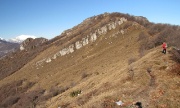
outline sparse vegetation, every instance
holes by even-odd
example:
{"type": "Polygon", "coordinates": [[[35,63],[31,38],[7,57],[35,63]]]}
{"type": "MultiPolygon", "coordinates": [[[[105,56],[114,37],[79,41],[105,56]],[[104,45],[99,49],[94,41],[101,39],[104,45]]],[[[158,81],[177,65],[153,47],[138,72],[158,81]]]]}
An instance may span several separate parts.
{"type": "Polygon", "coordinates": [[[171,73],[175,75],[180,76],[180,64],[177,64],[173,66],[171,72],[171,73]]]}
{"type": "Polygon", "coordinates": [[[0,63],[0,107],[13,107],[22,108],[30,107],[28,108],[39,107],[55,107],[68,108],[72,107],[97,108],[114,108],[118,107],[115,102],[117,97],[121,97],[123,102],[142,101],[144,106],[148,105],[150,107],[160,107],[164,106],[173,108],[179,106],[178,96],[179,90],[179,72],[180,54],[178,50],[173,51],[169,47],[167,55],[163,55],[159,50],[159,46],[163,40],[168,43],[168,47],[171,46],[178,48],[180,40],[179,41],[180,27],[166,24],[158,24],[150,23],[145,17],[137,17],[126,14],[115,13],[102,15],[92,17],[84,21],[80,24],[66,31],[53,39],[38,46],[30,45],[28,50],[13,53],[9,56],[2,59],[0,63]],[[98,40],[85,46],[81,49],[69,54],[66,56],[60,56],[51,62],[43,65],[44,66],[36,69],[33,65],[42,58],[50,57],[60,49],[75,43],[85,36],[89,36],[103,26],[115,21],[115,20],[125,17],[128,21],[120,25],[117,25],[116,29],[111,30],[107,30],[107,34],[103,34],[101,38],[97,34],[98,40]],[[119,34],[115,37],[110,37],[114,33],[119,33],[120,30],[128,28],[123,35],[119,34]],[[131,27],[135,22],[139,28],[131,27]],[[24,78],[24,80],[15,81],[14,78],[19,79],[24,78]],[[135,58],[139,54],[142,58],[135,58]],[[107,44],[110,40],[113,44],[107,44]],[[169,63],[165,65],[164,60],[169,63]],[[76,88],[82,88],[83,92],[79,89],[76,88]],[[159,92],[161,88],[163,93],[159,92]],[[172,55],[172,59],[168,57],[172,55]],[[176,64],[172,68],[172,64],[176,64]],[[134,53],[132,54],[129,50],[130,50],[134,53]]]}
{"type": "Polygon", "coordinates": [[[146,32],[142,32],[139,34],[138,41],[141,41],[146,40],[144,41],[148,40],[149,36],[146,34],[144,33],[146,32]]]}
{"type": "Polygon", "coordinates": [[[129,80],[133,80],[134,74],[134,70],[132,66],[129,66],[128,71],[128,78],[129,80]]]}
{"type": "Polygon", "coordinates": [[[57,95],[62,93],[69,89],[70,88],[61,87],[57,87],[53,86],[50,90],[49,92],[49,96],[52,97],[57,96],[57,95]]]}
{"type": "Polygon", "coordinates": [[[149,26],[149,30],[148,33],[153,36],[154,35],[155,35],[162,31],[162,29],[163,31],[165,27],[164,24],[153,24],[153,23],[149,26]]]}
{"type": "Polygon", "coordinates": [[[13,82],[15,83],[8,84],[0,88],[0,95],[1,93],[0,98],[0,104],[1,102],[0,106],[5,107],[9,107],[15,104],[20,102],[21,98],[23,97],[22,94],[24,93],[36,83],[31,82],[27,82],[25,81],[27,80],[20,80],[18,81],[13,82]],[[24,86],[23,83],[24,82],[26,82],[26,83],[24,86]]]}
{"type": "Polygon", "coordinates": [[[144,47],[140,47],[139,52],[139,57],[143,57],[145,54],[145,48],[144,47]]]}
{"type": "Polygon", "coordinates": [[[0,88],[0,92],[2,95],[0,97],[0,107],[5,108],[13,106],[20,107],[24,107],[24,108],[29,106],[30,107],[35,107],[37,106],[42,102],[46,101],[51,98],[58,95],[59,94],[64,92],[68,89],[67,88],[59,87],[53,87],[45,94],[44,94],[46,90],[40,89],[35,90],[27,92],[35,83],[29,82],[28,82],[25,80],[20,80],[10,84],[6,85],[0,88]],[[24,84],[26,85],[23,85],[24,84]]]}
{"type": "Polygon", "coordinates": [[[155,84],[155,76],[152,72],[152,67],[153,66],[149,67],[146,69],[148,74],[149,74],[150,78],[149,86],[154,86],[155,84]]]}
{"type": "Polygon", "coordinates": [[[141,44],[139,48],[139,56],[142,57],[143,57],[146,49],[147,49],[148,37],[144,32],[141,32],[139,36],[138,41],[140,41],[141,44]]]}
{"type": "Polygon", "coordinates": [[[124,23],[123,29],[127,29],[127,28],[132,26],[132,23],[126,23],[125,25],[124,23]]]}
{"type": "Polygon", "coordinates": [[[84,72],[82,74],[82,79],[86,78],[87,76],[88,78],[88,74],[84,72]]]}
{"type": "Polygon", "coordinates": [[[180,50],[174,49],[170,52],[173,54],[172,59],[176,62],[180,64],[180,50]]]}
{"type": "Polygon", "coordinates": [[[98,90],[96,89],[94,90],[93,90],[90,92],[86,94],[81,95],[83,96],[78,97],[77,102],[77,104],[81,106],[82,105],[86,104],[91,98],[92,100],[92,97],[96,95],[97,93],[98,95],[98,90]]]}
{"type": "Polygon", "coordinates": [[[137,59],[132,57],[132,58],[129,59],[128,62],[129,65],[136,61],[137,59]]]}
{"type": "Polygon", "coordinates": [[[166,66],[162,66],[158,69],[163,70],[164,70],[168,67],[166,66]]]}
{"type": "Polygon", "coordinates": [[[147,70],[148,73],[151,73],[152,71],[152,67],[148,67],[147,70]]]}
{"type": "Polygon", "coordinates": [[[71,97],[75,97],[79,95],[80,93],[81,95],[81,90],[77,90],[70,93],[70,95],[71,97]]]}
{"type": "Polygon", "coordinates": [[[10,107],[18,102],[20,98],[18,95],[13,95],[15,96],[10,96],[5,99],[0,105],[1,108],[6,108],[10,107]]]}
{"type": "Polygon", "coordinates": [[[0,61],[0,80],[1,80],[6,77],[12,74],[23,67],[26,64],[31,60],[37,56],[41,51],[45,50],[47,46],[46,43],[47,42],[42,43],[40,43],[44,41],[41,41],[45,39],[41,38],[43,39],[40,38],[36,38],[38,39],[28,39],[23,42],[27,42],[26,45],[27,43],[26,49],[22,51],[19,50],[19,49],[14,52],[9,54],[4,58],[3,57],[0,61]]]}
{"type": "Polygon", "coordinates": [[[174,49],[170,52],[173,54],[172,59],[177,63],[173,65],[171,71],[172,74],[179,76],[180,74],[180,50],[174,49]]]}
{"type": "Polygon", "coordinates": [[[111,100],[107,99],[105,99],[102,104],[101,103],[102,108],[117,108],[117,106],[115,102],[111,100]]]}

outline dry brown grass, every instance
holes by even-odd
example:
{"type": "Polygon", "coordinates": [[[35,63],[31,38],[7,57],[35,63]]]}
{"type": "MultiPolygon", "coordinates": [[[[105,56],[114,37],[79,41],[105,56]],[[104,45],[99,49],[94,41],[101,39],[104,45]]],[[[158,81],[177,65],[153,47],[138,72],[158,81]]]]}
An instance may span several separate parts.
{"type": "MultiPolygon", "coordinates": [[[[128,31],[125,35],[120,34],[116,37],[110,37],[111,34],[117,32],[121,27],[111,31],[104,35],[95,42],[75,51],[74,53],[60,57],[50,63],[42,65],[44,67],[35,68],[34,64],[38,61],[53,54],[58,51],[63,47],[58,44],[53,45],[46,50],[42,52],[20,70],[8,77],[0,81],[0,86],[2,89],[4,85],[23,79],[27,79],[28,82],[35,82],[37,83],[28,88],[22,93],[21,97],[14,97],[12,101],[8,104],[13,104],[20,105],[17,103],[24,103],[30,107],[40,107],[55,108],[59,107],[68,108],[100,108],[111,107],[113,108],[120,107],[115,104],[116,101],[121,100],[127,104],[123,107],[129,107],[131,102],[138,101],[142,102],[143,107],[151,108],[164,106],[169,107],[177,107],[179,104],[178,100],[179,98],[179,77],[174,75],[172,76],[168,75],[171,67],[174,61],[170,59],[171,54],[169,53],[162,55],[160,46],[149,50],[144,50],[144,55],[139,59],[139,49],[141,44],[138,39],[142,31],[133,27],[128,26],[128,31]],[[81,94],[75,97],[70,96],[71,92],[81,90],[81,94]],[[136,60],[129,62],[129,58],[136,58],[136,60]],[[130,65],[134,68],[130,69],[129,65],[130,65]]],[[[72,41],[76,41],[76,36],[73,35],[72,41]]],[[[60,43],[63,45],[67,45],[70,43],[60,43]]],[[[96,28],[101,24],[97,23],[96,28]]],[[[76,29],[80,29],[85,30],[77,27],[76,29]]],[[[101,17],[97,18],[101,20],[101,17]]],[[[60,39],[64,38],[65,36],[60,39]]]]}
{"type": "Polygon", "coordinates": [[[177,64],[173,66],[171,72],[171,73],[175,75],[180,76],[180,64],[177,64]]]}

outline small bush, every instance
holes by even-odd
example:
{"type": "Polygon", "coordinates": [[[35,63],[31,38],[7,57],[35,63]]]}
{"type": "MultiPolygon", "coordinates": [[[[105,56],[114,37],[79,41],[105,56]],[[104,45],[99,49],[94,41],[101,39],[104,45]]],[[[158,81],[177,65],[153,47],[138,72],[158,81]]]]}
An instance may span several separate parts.
{"type": "Polygon", "coordinates": [[[177,49],[171,51],[172,55],[173,53],[172,59],[176,62],[180,64],[180,50],[175,50],[177,49]]]}
{"type": "Polygon", "coordinates": [[[15,104],[15,107],[20,108],[21,107],[22,108],[29,107],[33,108],[37,106],[35,105],[38,105],[39,99],[43,94],[44,93],[40,90],[34,90],[36,91],[31,91],[26,93],[22,93],[20,98],[17,104],[15,104]]]}
{"type": "Polygon", "coordinates": [[[158,69],[163,70],[164,70],[168,67],[166,66],[162,66],[158,69]]]}
{"type": "Polygon", "coordinates": [[[57,96],[57,95],[62,93],[66,91],[66,90],[70,88],[60,87],[52,87],[49,94],[51,97],[57,96]]]}
{"type": "Polygon", "coordinates": [[[124,24],[123,29],[127,29],[127,28],[132,26],[132,23],[128,23],[128,22],[124,24]]]}
{"type": "Polygon", "coordinates": [[[84,72],[83,74],[82,72],[82,79],[83,79],[89,76],[88,75],[88,74],[84,72]]]}
{"type": "Polygon", "coordinates": [[[143,46],[142,45],[139,49],[139,57],[143,57],[145,53],[145,47],[143,46]]]}
{"type": "Polygon", "coordinates": [[[117,107],[116,103],[108,100],[104,100],[102,104],[100,105],[104,108],[116,108],[117,107]]]}
{"type": "Polygon", "coordinates": [[[134,70],[132,66],[129,66],[128,71],[128,80],[133,80],[134,74],[134,70]]]}
{"type": "Polygon", "coordinates": [[[86,94],[85,94],[77,99],[77,104],[79,105],[83,105],[89,101],[92,97],[99,94],[98,90],[96,89],[92,91],[86,94]]]}
{"type": "Polygon", "coordinates": [[[163,29],[164,31],[165,25],[163,24],[152,24],[149,28],[148,34],[149,32],[150,35],[154,35],[162,31],[163,29]]]}
{"type": "Polygon", "coordinates": [[[142,40],[140,47],[140,50],[145,49],[143,50],[148,50],[154,48],[155,46],[155,39],[149,38],[145,38],[147,39],[142,40]]]}
{"type": "Polygon", "coordinates": [[[128,61],[128,63],[129,65],[136,61],[138,59],[134,58],[130,58],[128,61]]]}
{"type": "Polygon", "coordinates": [[[175,75],[176,75],[180,76],[180,64],[177,64],[173,66],[171,72],[172,73],[175,75]]]}
{"type": "Polygon", "coordinates": [[[151,73],[152,69],[151,71],[151,67],[148,67],[147,70],[148,73],[151,73]]]}
{"type": "Polygon", "coordinates": [[[1,104],[2,107],[9,107],[15,104],[19,101],[20,97],[16,95],[14,96],[10,96],[4,100],[1,104]]]}
{"type": "MultiPolygon", "coordinates": [[[[60,105],[60,108],[68,108],[70,105],[70,103],[67,103],[60,105]]],[[[59,107],[58,106],[58,108],[59,108],[59,107]]]]}
{"type": "Polygon", "coordinates": [[[81,95],[81,90],[77,90],[70,93],[70,95],[71,97],[75,97],[79,95],[80,93],[81,95]]]}
{"type": "Polygon", "coordinates": [[[148,40],[148,35],[143,32],[142,32],[139,34],[138,41],[144,40],[148,40]]]}

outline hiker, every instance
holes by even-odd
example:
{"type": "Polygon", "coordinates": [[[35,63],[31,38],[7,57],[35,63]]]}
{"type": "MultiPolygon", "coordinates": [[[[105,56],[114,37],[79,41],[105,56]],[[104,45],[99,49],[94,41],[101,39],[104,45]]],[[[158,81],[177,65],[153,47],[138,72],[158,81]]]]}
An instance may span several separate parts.
{"type": "Polygon", "coordinates": [[[163,50],[162,53],[166,54],[166,51],[167,45],[164,41],[162,45],[163,50]]]}

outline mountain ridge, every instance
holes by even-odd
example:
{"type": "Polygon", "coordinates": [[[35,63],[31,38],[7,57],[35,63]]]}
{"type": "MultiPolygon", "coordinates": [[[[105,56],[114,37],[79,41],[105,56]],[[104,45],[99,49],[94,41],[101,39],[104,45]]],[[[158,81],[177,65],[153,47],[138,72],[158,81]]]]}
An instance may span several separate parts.
{"type": "MultiPolygon", "coordinates": [[[[106,13],[89,18],[71,29],[65,31],[60,35],[50,40],[39,42],[44,42],[29,50],[22,50],[20,54],[16,53],[14,54],[18,57],[14,60],[23,60],[23,55],[28,60],[14,72],[0,80],[0,93],[3,94],[0,99],[0,106],[5,107],[32,107],[43,108],[41,107],[55,108],[59,107],[66,108],[70,108],[74,107],[81,108],[114,108],[119,107],[115,102],[121,100],[125,105],[121,107],[130,107],[132,103],[137,101],[142,102],[143,107],[151,108],[158,107],[175,107],[179,106],[178,99],[178,92],[179,76],[176,74],[172,74],[172,70],[171,70],[176,62],[173,58],[173,48],[169,46],[167,55],[162,54],[160,45],[162,41],[166,40],[170,46],[175,45],[178,47],[178,35],[172,34],[173,33],[179,34],[178,27],[164,24],[154,24],[149,22],[146,18],[140,17],[136,17],[125,14],[117,13],[106,13]],[[169,39],[168,35],[173,36],[173,44],[169,39]],[[34,54],[28,56],[26,56],[30,53],[34,54]],[[5,92],[7,88],[9,92],[5,92]]],[[[32,48],[33,42],[31,38],[24,45],[28,48],[32,48]]],[[[2,63],[6,63],[13,61],[7,57],[2,63]],[[5,61],[9,59],[12,61],[5,61]]],[[[9,57],[14,57],[13,55],[9,57]]]]}

